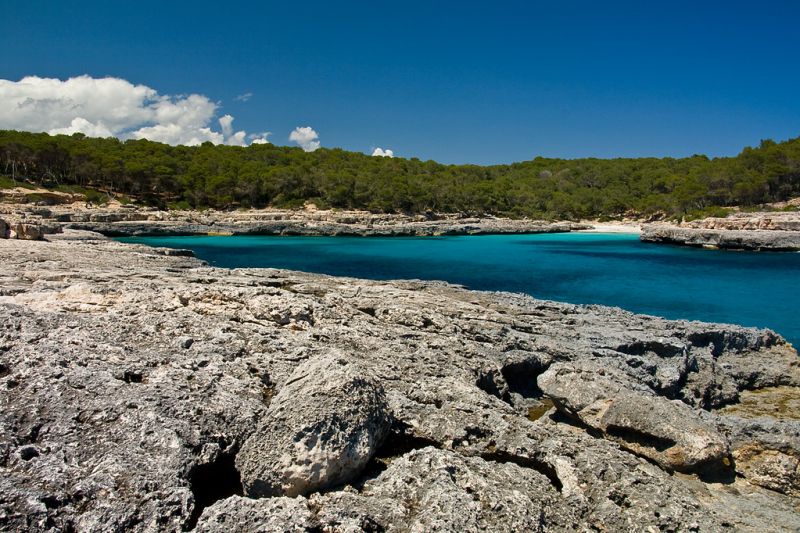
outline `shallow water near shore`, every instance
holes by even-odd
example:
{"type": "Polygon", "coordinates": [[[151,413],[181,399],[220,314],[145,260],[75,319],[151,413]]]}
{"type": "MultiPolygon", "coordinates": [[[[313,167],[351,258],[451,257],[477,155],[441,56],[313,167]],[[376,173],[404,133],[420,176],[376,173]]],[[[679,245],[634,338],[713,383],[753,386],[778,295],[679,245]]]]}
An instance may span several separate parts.
{"type": "Polygon", "coordinates": [[[395,279],[445,280],[471,289],[522,292],[538,298],[574,303],[618,306],[630,311],[677,319],[689,319],[772,328],[796,346],[800,345],[800,319],[796,310],[800,297],[800,253],[739,252],[707,250],[641,243],[636,235],[616,234],[563,233],[559,234],[432,237],[310,237],[256,236],[132,237],[118,240],[157,246],[192,249],[198,257],[217,267],[269,267],[380,280],[395,279]]]}

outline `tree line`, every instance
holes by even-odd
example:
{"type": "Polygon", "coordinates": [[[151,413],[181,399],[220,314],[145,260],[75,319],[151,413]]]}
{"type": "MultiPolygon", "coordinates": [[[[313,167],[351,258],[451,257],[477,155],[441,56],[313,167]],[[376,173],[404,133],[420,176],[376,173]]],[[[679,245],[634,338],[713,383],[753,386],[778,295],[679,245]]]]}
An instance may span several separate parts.
{"type": "Polygon", "coordinates": [[[558,219],[569,219],[659,214],[676,217],[729,205],[750,206],[800,196],[800,138],[778,143],[767,139],[755,148],[748,147],[735,157],[710,158],[700,155],[684,158],[555,159],[538,157],[532,160],[508,165],[449,165],[415,159],[373,157],[357,152],[323,148],[307,153],[298,148],[262,144],[241,147],[205,144],[196,147],[172,146],[146,140],[126,140],[8,131],[0,131],[0,173],[13,183],[25,182],[49,188],[72,187],[131,198],[144,204],[174,208],[300,207],[308,201],[322,208],[346,208],[405,213],[450,212],[558,219]]]}

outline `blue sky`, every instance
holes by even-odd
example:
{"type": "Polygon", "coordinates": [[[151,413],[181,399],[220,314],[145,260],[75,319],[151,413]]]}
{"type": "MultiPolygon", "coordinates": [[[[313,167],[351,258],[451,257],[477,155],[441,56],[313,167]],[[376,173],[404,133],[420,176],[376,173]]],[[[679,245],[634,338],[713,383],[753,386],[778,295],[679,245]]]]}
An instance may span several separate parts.
{"type": "Polygon", "coordinates": [[[232,114],[237,129],[272,132],[271,142],[289,145],[288,133],[297,126],[309,126],[318,132],[322,146],[367,152],[378,146],[391,149],[398,155],[454,163],[507,163],[536,157],[732,155],[764,138],[784,139],[800,135],[800,2],[533,2],[511,1],[473,2],[263,2],[257,3],[217,2],[51,2],[4,0],[0,28],[0,79],[17,80],[29,75],[64,79],[84,74],[94,77],[113,76],[153,88],[161,95],[201,94],[220,104],[215,115],[232,114]],[[247,102],[235,97],[252,92],[247,102]]]}

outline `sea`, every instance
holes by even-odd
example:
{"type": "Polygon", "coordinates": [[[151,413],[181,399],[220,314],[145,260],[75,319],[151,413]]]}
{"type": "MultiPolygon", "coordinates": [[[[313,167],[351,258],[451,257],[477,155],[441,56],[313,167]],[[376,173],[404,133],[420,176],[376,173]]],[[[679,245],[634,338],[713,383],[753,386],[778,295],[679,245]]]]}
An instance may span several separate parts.
{"type": "Polygon", "coordinates": [[[770,328],[800,347],[800,253],[727,251],[642,243],[634,234],[558,233],[554,234],[417,237],[328,237],[250,236],[128,237],[119,241],[193,250],[196,256],[219,268],[266,267],[378,280],[405,279],[442,280],[478,290],[519,292],[543,299],[580,304],[598,304],[620,307],[629,311],[675,319],[685,319],[770,328]]]}

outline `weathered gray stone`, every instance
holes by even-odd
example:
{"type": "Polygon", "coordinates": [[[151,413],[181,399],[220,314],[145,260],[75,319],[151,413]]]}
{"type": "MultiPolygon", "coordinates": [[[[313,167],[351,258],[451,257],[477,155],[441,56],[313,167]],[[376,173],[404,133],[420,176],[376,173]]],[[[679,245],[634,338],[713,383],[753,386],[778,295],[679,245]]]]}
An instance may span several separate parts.
{"type": "Polygon", "coordinates": [[[50,234],[60,233],[62,230],[60,225],[50,222],[26,222],[18,221],[9,224],[7,230],[3,233],[9,237],[22,240],[43,240],[45,235],[50,234]]]}
{"type": "Polygon", "coordinates": [[[45,223],[55,223],[71,229],[95,231],[111,236],[134,235],[188,235],[203,234],[249,235],[339,235],[376,236],[412,236],[537,233],[565,232],[581,229],[590,229],[591,225],[574,222],[553,222],[537,220],[499,218],[491,216],[476,217],[453,214],[432,213],[428,215],[378,214],[363,211],[333,211],[268,209],[241,211],[160,211],[152,208],[128,206],[99,207],[80,209],[75,206],[53,206],[45,210],[26,204],[0,206],[0,213],[7,212],[13,217],[45,223]]]}
{"type": "Polygon", "coordinates": [[[42,240],[44,235],[41,225],[19,222],[11,225],[11,234],[13,238],[25,240],[42,240]]]}
{"type": "Polygon", "coordinates": [[[358,476],[379,447],[388,432],[391,422],[382,386],[345,356],[335,352],[314,358],[299,366],[272,400],[263,420],[244,444],[235,461],[246,492],[253,497],[284,495],[296,496],[342,484],[358,476]]]}
{"type": "MultiPolygon", "coordinates": [[[[767,230],[800,231],[800,214],[796,211],[759,211],[757,212],[733,212],[724,217],[710,217],[682,222],[680,226],[685,227],[703,229],[732,230],[767,230]]],[[[781,209],[792,206],[800,208],[800,198],[796,198],[789,202],[784,202],[771,207],[781,209]]]]}
{"type": "Polygon", "coordinates": [[[625,377],[593,363],[564,363],[554,365],[538,377],[538,383],[544,394],[551,398],[560,411],[592,428],[603,432],[605,436],[637,454],[650,458],[666,468],[681,471],[691,471],[710,463],[721,462],[729,453],[727,440],[710,424],[701,419],[688,405],[677,400],[670,400],[657,396],[645,387],[636,387],[625,377]]]}
{"type": "Polygon", "coordinates": [[[644,225],[639,238],[644,242],[676,244],[691,246],[727,249],[785,251],[800,250],[800,230],[737,230],[721,229],[687,228],[661,224],[644,225]]]}
{"type": "Polygon", "coordinates": [[[315,517],[305,498],[276,497],[267,499],[253,499],[237,496],[233,496],[219,502],[204,512],[194,530],[198,533],[272,533],[299,532],[319,530],[319,521],[315,517]]]}
{"type": "Polygon", "coordinates": [[[732,455],[737,473],[752,483],[766,488],[796,497],[800,496],[800,420],[776,420],[766,416],[750,419],[729,415],[718,417],[718,425],[729,437],[731,443],[732,455]]]}
{"type": "MultiPolygon", "coordinates": [[[[599,306],[575,306],[504,293],[473,292],[438,282],[373,282],[267,269],[216,269],[190,257],[167,257],[150,248],[113,242],[94,234],[69,231],[45,241],[0,240],[0,530],[17,531],[129,531],[236,530],[480,530],[544,529],[548,531],[749,530],[796,531],[800,526],[798,499],[775,466],[750,468],[734,459],[735,480],[670,473],[622,445],[616,438],[571,422],[545,404],[536,378],[555,365],[593,362],[615,375],[625,391],[664,401],[680,400],[692,414],[730,438],[734,456],[742,441],[714,410],[745,398],[749,389],[779,386],[794,390],[799,382],[796,352],[773,332],[726,325],[663,320],[599,306]],[[273,442],[254,436],[272,424],[276,438],[302,429],[301,412],[318,419],[356,420],[368,402],[352,402],[382,387],[393,424],[383,444],[356,477],[307,496],[251,499],[243,496],[244,469],[237,470],[257,444],[273,442]],[[302,369],[339,356],[351,367],[325,396],[303,396],[309,390],[323,390],[312,378],[337,374],[329,368],[293,382],[302,369]],[[361,376],[365,383],[347,390],[348,377],[361,376]]],[[[757,438],[760,447],[791,455],[791,448],[776,448],[779,439],[794,438],[791,426],[777,425],[757,438]]],[[[347,435],[348,421],[330,435],[347,435]]],[[[267,468],[271,480],[286,470],[267,468]]]]}

